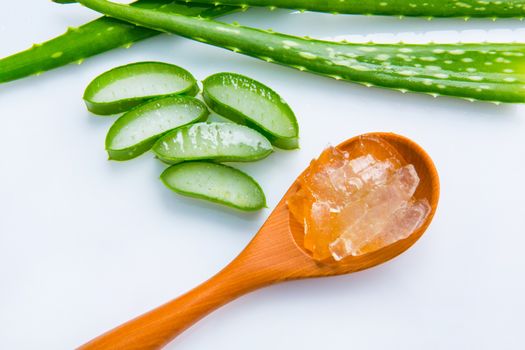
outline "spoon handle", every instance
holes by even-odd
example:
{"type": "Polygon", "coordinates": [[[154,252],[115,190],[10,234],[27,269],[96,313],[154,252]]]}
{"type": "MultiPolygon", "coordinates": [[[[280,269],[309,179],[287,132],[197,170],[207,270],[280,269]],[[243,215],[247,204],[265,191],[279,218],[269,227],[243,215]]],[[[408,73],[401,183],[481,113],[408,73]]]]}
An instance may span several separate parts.
{"type": "Polygon", "coordinates": [[[225,304],[253,290],[275,283],[288,280],[315,276],[320,269],[310,258],[297,249],[289,230],[289,216],[284,199],[278,205],[270,217],[247,247],[232,262],[216,275],[191,291],[102,335],[81,346],[77,350],[156,350],[160,349],[189,327],[211,312],[225,304]]]}
{"type": "Polygon", "coordinates": [[[258,273],[248,268],[238,258],[212,278],[185,294],[110,331],[79,347],[78,350],[153,350],[160,349],[189,327],[211,312],[232,300],[255,289],[271,283],[271,277],[266,272],[258,273]]]}

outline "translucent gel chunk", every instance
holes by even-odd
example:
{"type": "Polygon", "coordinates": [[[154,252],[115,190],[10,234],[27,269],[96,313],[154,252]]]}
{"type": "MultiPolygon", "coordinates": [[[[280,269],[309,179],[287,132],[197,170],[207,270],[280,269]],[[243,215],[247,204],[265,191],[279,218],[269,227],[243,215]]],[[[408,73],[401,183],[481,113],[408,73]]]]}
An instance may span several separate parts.
{"type": "Polygon", "coordinates": [[[403,159],[391,145],[379,138],[363,137],[346,153],[332,147],[325,150],[318,159],[314,160],[299,180],[301,189],[287,201],[291,214],[304,228],[304,247],[311,252],[315,259],[323,260],[331,257],[337,261],[349,256],[356,256],[377,250],[407,237],[421,226],[430,213],[430,206],[426,200],[415,201],[413,197],[419,184],[419,177],[413,165],[405,163],[403,159]],[[371,154],[379,154],[380,158],[371,154]]]}

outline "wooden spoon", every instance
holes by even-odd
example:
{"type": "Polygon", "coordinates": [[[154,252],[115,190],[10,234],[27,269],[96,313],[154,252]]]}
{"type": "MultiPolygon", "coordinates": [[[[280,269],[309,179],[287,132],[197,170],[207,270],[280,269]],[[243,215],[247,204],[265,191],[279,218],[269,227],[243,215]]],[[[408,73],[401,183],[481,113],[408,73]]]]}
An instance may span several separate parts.
{"type": "MultiPolygon", "coordinates": [[[[306,278],[330,276],[356,272],[388,261],[406,250],[420,238],[429,225],[436,210],[439,197],[439,178],[435,167],[431,159],[421,147],[407,138],[392,133],[373,133],[365,135],[382,138],[394,146],[407,162],[414,165],[420,178],[420,184],[415,194],[416,199],[426,198],[431,205],[431,212],[424,224],[409,237],[374,252],[355,257],[351,256],[339,262],[320,263],[313,260],[308,252],[302,248],[303,228],[291,217],[286,205],[287,199],[298,190],[298,184],[294,183],[247,247],[225,268],[209,280],[187,293],[98,337],[79,348],[83,350],[108,349],[121,350],[149,350],[160,349],[189,327],[212,311],[240,296],[259,288],[283,281],[306,278]]],[[[355,136],[336,147],[342,150],[350,150],[359,138],[355,136]]],[[[380,150],[371,149],[371,153],[381,159],[380,150]]]]}

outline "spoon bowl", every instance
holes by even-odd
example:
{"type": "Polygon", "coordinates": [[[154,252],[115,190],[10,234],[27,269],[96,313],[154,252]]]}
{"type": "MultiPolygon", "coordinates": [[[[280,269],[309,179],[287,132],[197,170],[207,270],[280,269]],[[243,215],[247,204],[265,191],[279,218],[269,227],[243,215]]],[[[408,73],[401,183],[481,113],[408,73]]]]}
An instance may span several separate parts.
{"type": "MultiPolygon", "coordinates": [[[[438,173],[431,158],[419,145],[407,138],[393,133],[376,132],[353,137],[340,144],[336,148],[342,151],[348,151],[352,156],[355,145],[360,142],[363,137],[381,138],[395,148],[398,156],[405,160],[407,164],[413,164],[420,179],[420,183],[414,195],[415,200],[427,199],[431,207],[431,211],[424,223],[407,238],[396,242],[381,249],[367,254],[356,256],[350,256],[340,261],[328,260],[323,262],[324,267],[318,264],[316,272],[321,276],[345,274],[362,270],[385,262],[404,252],[420,238],[429,226],[437,208],[439,198],[440,188],[438,173]]],[[[293,236],[298,248],[311,258],[311,253],[305,249],[303,244],[304,236],[304,227],[290,215],[290,231],[293,236]]],[[[376,143],[369,143],[366,148],[368,153],[372,155],[377,159],[387,158],[384,148],[378,147],[376,143]]],[[[288,198],[300,188],[296,181],[284,197],[288,198]]]]}
{"type": "MultiPolygon", "coordinates": [[[[289,189],[256,235],[243,251],[224,269],[207,281],[185,294],[98,337],[78,349],[85,350],[151,350],[160,349],[190,326],[214,310],[244,294],[265,286],[284,281],[305,278],[330,276],[350,273],[369,268],[387,261],[402,253],[415,243],[427,229],[435,213],[439,198],[439,178],[433,162],[424,150],[414,142],[402,136],[390,133],[370,133],[362,136],[381,138],[391,144],[408,163],[413,164],[420,178],[420,182],[414,197],[418,199],[426,198],[430,205],[431,211],[423,225],[408,237],[378,250],[359,256],[350,256],[338,262],[332,261],[316,262],[302,244],[304,233],[303,228],[291,215],[287,207],[287,200],[300,188],[297,180],[289,189]]],[[[350,151],[361,138],[357,136],[346,141],[336,147],[343,151],[350,151]]],[[[369,153],[381,159],[381,149],[371,147],[369,153]]]]}

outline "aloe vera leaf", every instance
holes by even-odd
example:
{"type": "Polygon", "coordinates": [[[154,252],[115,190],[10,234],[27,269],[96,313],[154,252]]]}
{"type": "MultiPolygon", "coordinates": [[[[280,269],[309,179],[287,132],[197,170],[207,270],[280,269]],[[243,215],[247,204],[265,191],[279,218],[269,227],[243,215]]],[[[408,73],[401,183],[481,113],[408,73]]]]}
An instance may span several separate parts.
{"type": "Polygon", "coordinates": [[[89,111],[101,115],[110,115],[124,112],[151,99],[169,95],[182,95],[195,96],[199,91],[196,79],[187,70],[175,65],[159,62],[138,62],[114,68],[96,77],[86,88],[83,98],[89,111]]]}
{"type": "Polygon", "coordinates": [[[133,23],[177,34],[264,60],[335,78],[360,83],[366,86],[380,86],[404,91],[424,92],[434,96],[443,95],[498,102],[520,103],[525,102],[525,45],[504,43],[450,44],[374,44],[340,43],[303,38],[209,20],[134,8],[101,0],[79,0],[82,4],[95,10],[133,23]]]}
{"type": "Polygon", "coordinates": [[[302,0],[199,0],[195,2],[204,3],[230,5],[275,7],[333,13],[352,14],[393,15],[410,16],[447,17],[520,17],[525,16],[525,0],[399,0],[326,0],[322,1],[302,0]]]}
{"type": "MultiPolygon", "coordinates": [[[[143,27],[138,27],[122,21],[106,17],[102,17],[77,28],[69,28],[66,33],[44,43],[34,45],[29,49],[13,55],[0,59],[0,84],[29,76],[34,75],[75,62],[80,63],[86,58],[120,47],[129,47],[133,43],[159,34],[159,32],[143,27]]],[[[167,0],[140,0],[130,5],[138,8],[153,9],[168,13],[178,13],[190,16],[214,17],[234,11],[235,8],[223,6],[213,7],[206,5],[189,5],[167,0]]]]}
{"type": "Polygon", "coordinates": [[[122,161],[131,159],[137,157],[150,149],[159,137],[170,131],[183,126],[193,123],[205,121],[209,115],[209,111],[204,103],[195,98],[187,96],[170,96],[147,102],[129,111],[116,120],[109,130],[106,139],[106,149],[111,160],[117,160],[122,161]]]}
{"type": "Polygon", "coordinates": [[[208,106],[217,113],[233,121],[247,125],[259,131],[269,139],[274,146],[285,149],[293,149],[298,148],[298,124],[294,113],[285,101],[273,90],[261,83],[245,76],[233,73],[217,73],[203,80],[203,97],[208,106]]]}
{"type": "Polygon", "coordinates": [[[262,134],[248,127],[231,123],[222,123],[214,122],[212,123],[198,123],[176,129],[161,137],[154,145],[152,149],[156,156],[161,160],[167,163],[176,163],[184,161],[199,160],[212,160],[220,162],[247,162],[260,160],[268,156],[273,150],[270,142],[262,134]]]}
{"type": "Polygon", "coordinates": [[[195,198],[202,199],[239,209],[245,211],[253,211],[261,209],[266,206],[266,199],[263,191],[259,184],[250,176],[237,169],[225,165],[207,162],[186,162],[171,166],[164,171],[161,175],[161,181],[170,189],[179,194],[195,198]]]}

